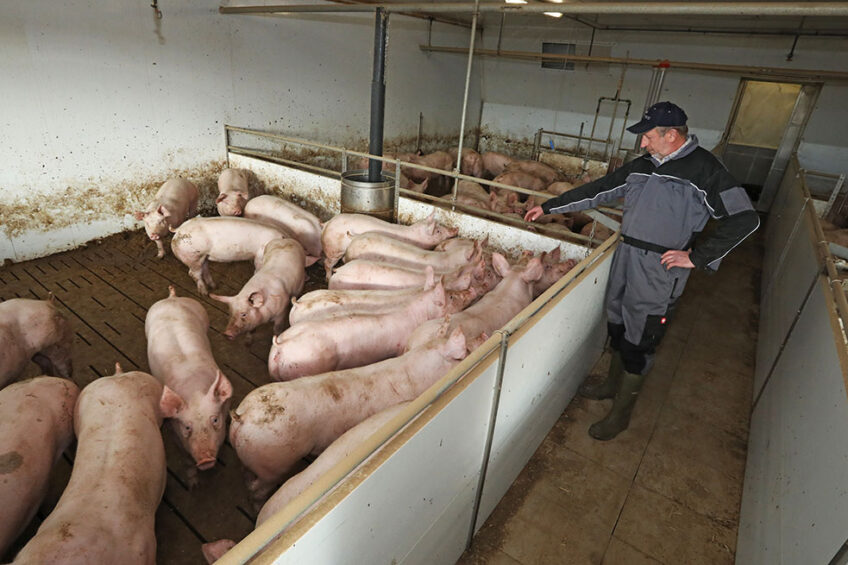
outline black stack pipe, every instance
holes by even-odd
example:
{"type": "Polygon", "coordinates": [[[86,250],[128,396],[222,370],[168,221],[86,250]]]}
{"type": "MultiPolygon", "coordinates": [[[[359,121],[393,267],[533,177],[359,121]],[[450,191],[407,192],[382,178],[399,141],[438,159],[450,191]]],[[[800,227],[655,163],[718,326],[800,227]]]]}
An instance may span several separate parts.
{"type": "MultiPolygon", "coordinates": [[[[385,107],[385,56],[387,40],[387,31],[388,15],[383,8],[377,8],[376,13],[374,49],[373,71],[371,91],[371,111],[370,130],[369,153],[378,156],[382,156],[383,152],[384,111],[385,107]]],[[[368,172],[368,182],[382,182],[382,162],[375,159],[369,159],[368,172]]]]}

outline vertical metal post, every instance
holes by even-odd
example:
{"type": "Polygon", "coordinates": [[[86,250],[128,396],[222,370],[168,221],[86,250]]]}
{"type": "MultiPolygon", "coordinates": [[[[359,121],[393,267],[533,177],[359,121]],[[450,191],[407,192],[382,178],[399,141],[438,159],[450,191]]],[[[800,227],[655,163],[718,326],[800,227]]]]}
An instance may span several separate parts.
{"type": "Polygon", "coordinates": [[[416,153],[420,153],[421,151],[422,126],[423,122],[423,113],[419,111],[418,127],[416,145],[416,153]]]}
{"type": "MultiPolygon", "coordinates": [[[[475,8],[472,20],[471,36],[470,40],[469,53],[467,65],[465,86],[459,137],[457,159],[457,164],[454,173],[459,173],[461,168],[464,136],[470,80],[473,58],[476,36],[476,28],[479,12],[478,13],[479,0],[475,0],[475,8]]],[[[454,210],[457,196],[459,178],[454,178],[452,194],[452,210],[454,210]]]]}
{"type": "MultiPolygon", "coordinates": [[[[376,8],[373,70],[371,92],[371,113],[370,130],[369,153],[378,156],[382,156],[383,146],[384,113],[385,107],[385,56],[387,40],[387,29],[388,15],[383,8],[376,8]]],[[[382,178],[382,162],[375,159],[369,159],[368,172],[368,182],[380,182],[382,178]]]]}
{"type": "MultiPolygon", "coordinates": [[[[652,76],[647,95],[643,113],[647,111],[650,107],[658,101],[661,93],[666,71],[670,66],[669,60],[664,60],[654,67],[652,76]]],[[[639,151],[641,147],[642,134],[636,136],[634,151],[639,151]]]]}

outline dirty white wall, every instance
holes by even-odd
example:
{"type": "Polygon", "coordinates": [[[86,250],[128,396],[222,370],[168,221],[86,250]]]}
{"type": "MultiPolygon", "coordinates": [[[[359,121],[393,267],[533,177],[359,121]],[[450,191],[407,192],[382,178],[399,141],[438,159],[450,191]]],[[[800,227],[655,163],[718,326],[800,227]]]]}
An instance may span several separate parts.
{"type": "MultiPolygon", "coordinates": [[[[203,192],[210,193],[225,158],[224,123],[277,132],[335,144],[360,143],[368,137],[374,22],[374,14],[301,15],[296,17],[219,15],[219,0],[160,1],[163,18],[155,21],[149,2],[120,2],[116,0],[74,0],[58,3],[47,0],[20,0],[0,3],[0,124],[5,142],[4,166],[0,167],[0,259],[20,260],[46,254],[138,225],[129,214],[146,203],[166,177],[179,174],[199,183],[203,192]]],[[[386,78],[386,140],[416,136],[419,112],[423,112],[424,135],[455,135],[459,128],[466,64],[461,58],[430,55],[418,49],[428,38],[427,21],[394,15],[389,20],[386,78]]],[[[435,23],[432,30],[433,42],[468,43],[468,33],[464,28],[435,23]]],[[[479,92],[475,86],[470,107],[480,109],[479,92]]]]}
{"type": "MultiPolygon", "coordinates": [[[[591,129],[598,97],[614,97],[622,74],[622,65],[586,66],[578,63],[575,71],[543,69],[538,61],[522,61],[488,57],[480,59],[474,70],[481,73],[483,105],[482,127],[501,140],[507,138],[517,146],[522,139],[531,141],[538,128],[577,134],[583,122],[587,133],[591,129]]],[[[596,44],[610,48],[610,56],[657,60],[814,69],[845,70],[848,63],[848,39],[815,38],[803,37],[799,39],[792,62],[785,61],[792,44],[792,37],[705,36],[697,34],[671,34],[598,31],[595,35],[596,44]]],[[[669,99],[679,104],[688,114],[690,127],[705,147],[712,148],[718,143],[727,123],[740,80],[738,75],[672,69],[667,73],[660,99],[669,99]]],[[[848,83],[829,82],[824,85],[799,149],[802,167],[834,172],[845,172],[848,155],[848,139],[836,124],[848,124],[848,83]]],[[[500,41],[502,50],[541,52],[542,42],[573,42],[588,44],[591,37],[589,29],[562,21],[553,26],[532,22],[544,16],[515,16],[505,25],[500,41]]],[[[644,106],[652,72],[650,68],[633,66],[625,70],[620,97],[633,100],[628,124],[636,121],[644,106]]],[[[499,38],[499,25],[488,25],[484,34],[483,47],[496,50],[499,38]]],[[[603,106],[595,137],[606,138],[612,106],[603,106]]],[[[636,137],[625,132],[622,147],[633,148],[636,137]]],[[[619,138],[623,105],[614,129],[614,137],[619,138]]]]}

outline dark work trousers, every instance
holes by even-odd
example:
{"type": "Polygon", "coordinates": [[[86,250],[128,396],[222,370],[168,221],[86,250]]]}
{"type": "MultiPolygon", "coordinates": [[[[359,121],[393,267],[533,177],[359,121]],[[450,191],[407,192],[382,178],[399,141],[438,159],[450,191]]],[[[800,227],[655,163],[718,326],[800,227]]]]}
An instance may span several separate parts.
{"type": "Polygon", "coordinates": [[[642,249],[621,241],[613,257],[606,298],[606,309],[611,348],[620,352],[624,368],[628,373],[647,374],[652,367],[655,349],[660,342],[671,319],[675,304],[682,292],[690,273],[691,269],[676,267],[668,270],[660,263],[662,253],[642,249]]]}

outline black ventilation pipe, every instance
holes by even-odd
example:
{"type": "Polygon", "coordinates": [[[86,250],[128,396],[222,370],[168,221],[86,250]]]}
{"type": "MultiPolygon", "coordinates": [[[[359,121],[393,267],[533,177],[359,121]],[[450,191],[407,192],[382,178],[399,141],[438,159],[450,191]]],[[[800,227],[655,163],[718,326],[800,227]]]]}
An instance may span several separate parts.
{"type": "MultiPolygon", "coordinates": [[[[383,8],[376,8],[376,13],[373,70],[371,92],[371,110],[369,151],[370,155],[382,156],[383,150],[384,116],[385,102],[385,56],[387,40],[387,29],[388,15],[383,8]]],[[[382,162],[375,159],[369,159],[368,172],[368,182],[382,182],[382,162]]]]}

